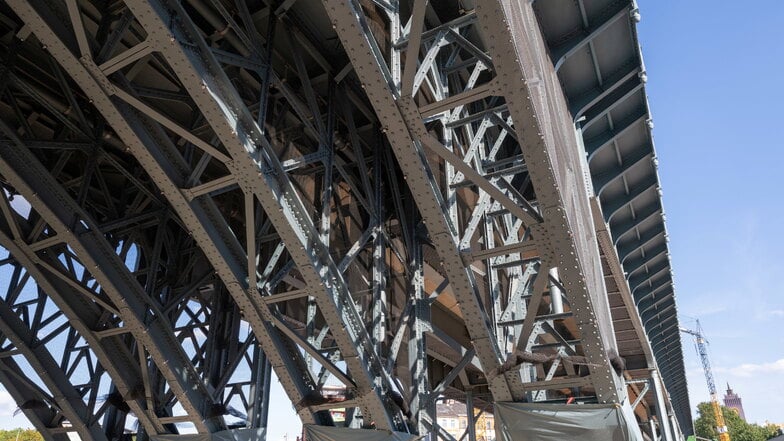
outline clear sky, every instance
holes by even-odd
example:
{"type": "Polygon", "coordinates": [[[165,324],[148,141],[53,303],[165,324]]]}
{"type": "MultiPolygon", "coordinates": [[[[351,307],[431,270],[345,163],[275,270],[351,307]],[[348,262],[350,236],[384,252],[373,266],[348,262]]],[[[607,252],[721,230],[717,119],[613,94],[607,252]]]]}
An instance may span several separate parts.
{"type": "MultiPolygon", "coordinates": [[[[784,240],[780,231],[784,222],[784,207],[782,119],[784,64],[784,0],[762,0],[748,4],[723,0],[639,0],[642,16],[639,31],[649,79],[647,87],[655,125],[654,133],[660,166],[680,315],[685,326],[693,326],[690,317],[699,318],[709,340],[715,378],[721,390],[727,382],[742,396],[748,420],[784,423],[784,281],[784,240]]],[[[277,441],[288,431],[290,441],[297,432],[289,403],[277,384],[272,393],[269,440],[277,441]]],[[[703,374],[690,338],[683,339],[692,406],[709,398],[703,374]]],[[[22,415],[11,417],[16,406],[5,391],[0,388],[0,428],[30,425],[22,415]]]]}
{"type": "MultiPolygon", "coordinates": [[[[679,310],[684,325],[693,326],[686,316],[700,318],[709,342],[715,378],[720,389],[725,389],[727,381],[742,398],[748,420],[784,423],[784,288],[784,263],[782,231],[784,207],[782,119],[784,51],[784,1],[763,0],[750,3],[719,0],[638,0],[642,16],[639,32],[648,75],[647,89],[655,123],[654,136],[659,157],[679,310]]],[[[708,399],[707,387],[692,341],[684,337],[691,405],[708,399]]]]}

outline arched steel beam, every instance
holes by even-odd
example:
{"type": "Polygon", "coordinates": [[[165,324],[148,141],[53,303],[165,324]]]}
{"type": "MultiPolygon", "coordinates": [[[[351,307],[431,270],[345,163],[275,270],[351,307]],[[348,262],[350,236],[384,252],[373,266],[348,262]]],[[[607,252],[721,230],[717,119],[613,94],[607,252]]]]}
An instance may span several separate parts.
{"type": "Polygon", "coordinates": [[[673,299],[673,294],[672,290],[669,290],[654,296],[650,298],[638,303],[638,309],[641,316],[650,308],[655,307],[665,301],[673,299]]]}
{"type": "Polygon", "coordinates": [[[619,71],[604,79],[602,86],[597,86],[581,95],[579,99],[570,104],[570,109],[574,117],[574,121],[578,121],[581,117],[591,111],[586,122],[580,125],[585,129],[595,122],[598,118],[610,111],[628,96],[642,88],[643,84],[639,77],[641,69],[636,60],[629,60],[619,71]]]}
{"type": "MultiPolygon", "coordinates": [[[[410,97],[417,68],[415,60],[401,70],[399,65],[391,67],[399,77],[404,92],[398,91],[398,85],[392,81],[392,73],[380,53],[372,36],[368,35],[363,10],[356,2],[337,2],[325,1],[324,5],[350,59],[381,122],[386,128],[386,135],[402,169],[439,256],[463,315],[469,335],[485,372],[496,370],[501,364],[503,355],[500,350],[490,317],[479,299],[477,285],[472,271],[465,263],[457,246],[459,239],[424,154],[428,142],[432,144],[431,150],[443,156],[446,148],[435,144],[430,136],[421,136],[409,130],[404,112],[395,97],[404,93],[408,102],[412,101],[410,97]]],[[[524,397],[519,373],[510,371],[504,375],[497,375],[490,380],[489,387],[495,399],[503,402],[524,397]]],[[[427,3],[418,0],[415,4],[408,50],[413,60],[418,58],[427,3]]],[[[498,200],[499,190],[474,171],[474,176],[465,175],[490,192],[495,191],[493,197],[498,200]]],[[[461,159],[446,162],[461,167],[461,172],[470,172],[461,159]]],[[[503,204],[511,210],[516,210],[519,218],[527,218],[521,207],[503,204]]],[[[409,122],[414,123],[412,115],[408,112],[409,122]]],[[[418,130],[425,127],[415,124],[418,130]]]]}
{"type": "Polygon", "coordinates": [[[622,120],[615,123],[613,129],[606,131],[587,140],[584,143],[589,163],[590,164],[597,154],[601,152],[608,147],[613,145],[616,140],[620,138],[637,125],[648,121],[649,117],[647,110],[643,109],[622,120]]]}
{"type": "Polygon", "coordinates": [[[572,107],[575,116],[574,120],[578,121],[583,115],[587,120],[580,125],[584,131],[605,116],[626,100],[643,89],[644,84],[642,80],[644,72],[634,59],[626,62],[626,69],[621,69],[606,80],[610,85],[595,90],[593,95],[589,95],[572,107]]]}
{"type": "MultiPolygon", "coordinates": [[[[69,320],[74,329],[85,339],[103,367],[107,371],[123,397],[130,397],[132,391],[143,384],[137,364],[139,360],[130,353],[121,335],[99,336],[98,331],[102,326],[103,318],[99,308],[95,302],[87,300],[84,295],[71,284],[50,272],[61,263],[50,253],[35,253],[22,239],[29,230],[29,226],[23,224],[22,219],[13,220],[23,237],[14,237],[14,230],[4,217],[0,217],[0,245],[9,251],[16,261],[24,267],[40,287],[53,301],[69,320]]],[[[152,422],[151,416],[138,399],[130,398],[126,402],[139,420],[147,433],[154,434],[162,430],[161,424],[152,422]]]]}
{"type": "MultiPolygon", "coordinates": [[[[270,360],[283,387],[292,402],[297,402],[314,390],[315,385],[306,368],[299,352],[288,343],[269,322],[261,319],[269,309],[258,300],[258,294],[247,292],[247,259],[242,260],[237,256],[243,253],[235,241],[226,240],[232,236],[222,224],[222,218],[216,211],[215,207],[200,198],[189,200],[181,190],[191,170],[182,171],[187,167],[173,147],[171,142],[157,125],[143,118],[127,104],[108,95],[103,86],[70,51],[51,26],[56,25],[44,18],[56,15],[39,3],[40,12],[21,0],[13,0],[8,3],[24,22],[29,25],[38,39],[49,48],[52,55],[63,68],[80,86],[96,108],[114,129],[122,141],[145,168],[154,182],[189,229],[244,314],[264,351],[270,360]]],[[[304,423],[317,422],[312,412],[306,410],[298,412],[304,423]]]]}
{"type": "Polygon", "coordinates": [[[632,289],[636,287],[655,276],[661,272],[670,269],[669,260],[667,259],[660,259],[660,261],[646,267],[646,271],[635,275],[631,275],[628,279],[629,285],[632,289]]]}
{"type": "Polygon", "coordinates": [[[627,256],[628,260],[624,263],[623,267],[626,272],[631,275],[641,269],[648,261],[665,254],[669,255],[667,241],[662,241],[650,249],[646,249],[644,257],[642,254],[637,258],[631,259],[627,256]]]}
{"type": "MultiPolygon", "coordinates": [[[[97,420],[93,419],[90,411],[82,400],[82,396],[44,344],[39,339],[39,335],[31,330],[4,299],[0,304],[0,333],[11,341],[17,351],[21,353],[50,392],[52,396],[47,397],[51,404],[57,408],[73,427],[82,439],[94,441],[108,441],[97,420]]],[[[15,372],[22,377],[27,376],[21,369],[15,372]]],[[[44,432],[51,426],[40,427],[44,432]]]]}
{"type": "Polygon", "coordinates": [[[673,339],[674,335],[669,335],[665,338],[671,343],[678,343],[671,346],[666,346],[663,348],[659,347],[659,355],[662,360],[662,365],[666,365],[669,366],[673,364],[682,363],[683,361],[683,347],[679,344],[680,340],[678,339],[673,339]]]}
{"type": "Polygon", "coordinates": [[[553,56],[555,70],[558,71],[565,61],[572,55],[586,46],[601,33],[620,20],[624,18],[629,19],[631,2],[620,2],[612,9],[606,12],[603,17],[594,19],[597,23],[588,28],[583,30],[582,33],[574,37],[568,41],[550,50],[553,56]]]}
{"type": "Polygon", "coordinates": [[[663,347],[658,347],[659,354],[663,356],[665,361],[669,363],[683,363],[683,358],[677,354],[682,350],[682,342],[679,335],[680,330],[673,330],[661,340],[667,340],[667,344],[663,347]],[[676,355],[673,357],[669,356],[672,354],[676,355]]]}
{"type": "Polygon", "coordinates": [[[663,365],[669,366],[672,362],[673,358],[670,354],[676,354],[674,358],[677,361],[677,351],[683,349],[680,345],[680,341],[675,339],[676,338],[672,335],[674,331],[677,331],[677,325],[675,326],[670,326],[667,333],[656,337],[655,342],[657,347],[654,352],[657,356],[657,360],[661,359],[663,365]]]}
{"type": "Polygon", "coordinates": [[[197,429],[202,432],[211,432],[224,428],[222,420],[206,419],[206,412],[212,401],[210,394],[179,343],[162,313],[148,298],[144,290],[130,273],[89,215],[72,199],[29,150],[21,139],[15,138],[13,147],[5,142],[0,142],[0,165],[4,176],[76,253],[84,266],[95,278],[105,292],[117,307],[125,326],[148,352],[197,429]]]}
{"type": "Polygon", "coordinates": [[[602,202],[602,207],[605,218],[608,223],[612,221],[613,217],[623,208],[627,205],[632,203],[638,198],[647,192],[658,187],[658,180],[655,174],[647,176],[644,180],[630,188],[626,194],[612,198],[606,198],[602,202]]]}
{"type": "Polygon", "coordinates": [[[643,319],[644,326],[647,326],[652,321],[657,319],[661,319],[662,315],[666,313],[675,308],[675,304],[671,296],[668,302],[665,302],[661,305],[655,306],[655,309],[651,310],[650,309],[646,312],[640,312],[643,319]]]}
{"type": "Polygon", "coordinates": [[[606,188],[611,184],[626,175],[631,169],[647,160],[652,160],[653,154],[652,145],[648,144],[647,145],[634,148],[632,154],[622,157],[622,164],[614,166],[608,169],[592,172],[593,183],[596,195],[600,197],[606,188]]]}
{"type": "Polygon", "coordinates": [[[617,245],[619,259],[623,265],[626,259],[631,255],[666,233],[665,227],[663,222],[658,222],[642,232],[637,236],[630,240],[623,242],[619,242],[617,245]]]}
{"type": "Polygon", "coordinates": [[[655,216],[662,216],[662,209],[660,200],[656,199],[655,202],[649,204],[643,207],[635,207],[634,212],[634,217],[620,222],[610,223],[610,229],[613,234],[614,242],[616,246],[625,235],[632,233],[637,226],[655,216]]]}
{"type": "Polygon", "coordinates": [[[672,314],[660,322],[653,325],[648,328],[646,328],[652,340],[653,341],[657,341],[661,336],[670,331],[678,328],[677,318],[676,314],[672,314]]]}
{"type": "MultiPolygon", "coordinates": [[[[653,344],[654,348],[654,352],[662,356],[662,361],[670,363],[670,359],[666,356],[674,351],[677,353],[677,348],[682,346],[680,337],[677,329],[672,329],[667,335],[660,338],[653,344]]],[[[675,361],[678,362],[678,357],[675,357],[675,361]]]]}
{"type": "Polygon", "coordinates": [[[650,326],[649,331],[651,336],[653,340],[658,340],[664,338],[663,336],[668,333],[678,328],[677,318],[675,314],[672,314],[659,322],[650,326]]]}
{"type": "MultiPolygon", "coordinates": [[[[148,33],[147,39],[156,45],[182,83],[233,160],[226,164],[249,199],[258,199],[308,286],[341,351],[342,356],[356,383],[348,386],[355,389],[365,418],[376,423],[377,427],[387,429],[402,429],[405,423],[399,408],[386,396],[385,391],[394,389],[393,380],[384,367],[348,289],[348,285],[281,164],[269,141],[223,70],[198,29],[181,5],[163,3],[156,1],[126,0],[127,5],[148,33]]],[[[325,144],[332,134],[323,132],[321,118],[316,118],[316,128],[325,144]]],[[[311,102],[311,112],[316,113],[316,106],[311,102]]]]}
{"type": "Polygon", "coordinates": [[[663,277],[661,277],[655,280],[649,280],[647,286],[643,285],[639,285],[632,290],[633,295],[636,303],[638,303],[644,299],[655,293],[659,290],[667,286],[672,283],[671,273],[664,273],[663,277]],[[636,290],[641,288],[647,288],[640,291],[641,292],[636,292],[636,290]]]}
{"type": "MultiPolygon", "coordinates": [[[[639,287],[644,286],[646,282],[662,274],[668,274],[672,272],[668,265],[664,267],[656,268],[657,272],[648,274],[646,279],[644,279],[637,284],[631,287],[633,292],[639,287]]],[[[649,286],[653,286],[650,283],[649,286]]]]}
{"type": "Polygon", "coordinates": [[[10,357],[0,358],[0,381],[16,403],[20,403],[20,410],[42,436],[45,441],[69,441],[70,439],[67,432],[60,430],[59,422],[62,418],[58,410],[52,407],[43,401],[46,397],[35,385],[31,384],[29,378],[25,375],[20,375],[22,368],[10,357]]]}
{"type": "Polygon", "coordinates": [[[525,2],[514,6],[514,11],[510,10],[511,4],[501,1],[477,2],[479,21],[500,79],[499,87],[503,92],[510,110],[538,201],[543,208],[543,227],[537,233],[549,238],[549,246],[558,257],[549,262],[543,251],[543,263],[559,267],[559,274],[565,283],[566,293],[581,331],[585,352],[589,361],[600,365],[591,369],[591,379],[600,402],[622,401],[626,389],[612,371],[606,368],[606,354],[599,353],[606,348],[601,329],[596,322],[608,319],[602,303],[593,301],[594,279],[597,268],[591,265],[599,262],[595,231],[585,232],[585,226],[569,218],[577,216],[591,217],[587,194],[581,185],[563,189],[565,177],[557,167],[535,167],[535,165],[555,163],[555,159],[580,164],[577,156],[556,154],[556,144],[563,146],[543,133],[573,133],[574,126],[566,114],[567,108],[563,90],[556,78],[554,67],[545,56],[545,45],[531,4],[525,2]],[[552,126],[544,127],[545,115],[549,115],[552,126]],[[591,243],[580,242],[586,237],[591,237],[591,243]],[[535,96],[549,98],[538,101],[535,96]],[[553,118],[556,113],[561,117],[553,118]]]}

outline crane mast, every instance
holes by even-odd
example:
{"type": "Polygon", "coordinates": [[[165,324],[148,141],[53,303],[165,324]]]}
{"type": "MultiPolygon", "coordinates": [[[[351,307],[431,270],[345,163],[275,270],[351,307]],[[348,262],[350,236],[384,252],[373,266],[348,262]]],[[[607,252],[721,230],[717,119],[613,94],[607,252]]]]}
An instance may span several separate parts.
{"type": "Polygon", "coordinates": [[[703,334],[699,321],[697,321],[697,330],[692,330],[685,328],[680,328],[680,331],[691,335],[694,337],[702,364],[710,395],[710,400],[717,426],[716,428],[719,434],[719,441],[731,441],[719,402],[718,396],[707,350],[707,342],[703,334]]]}

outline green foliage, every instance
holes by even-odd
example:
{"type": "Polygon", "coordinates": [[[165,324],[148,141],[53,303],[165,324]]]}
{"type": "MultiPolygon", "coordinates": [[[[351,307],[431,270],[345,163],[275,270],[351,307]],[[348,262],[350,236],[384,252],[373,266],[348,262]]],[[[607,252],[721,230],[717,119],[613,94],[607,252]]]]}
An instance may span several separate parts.
{"type": "Polygon", "coordinates": [[[34,429],[27,429],[17,428],[19,429],[5,430],[0,430],[0,441],[43,441],[42,435],[34,429]]]}
{"type": "MultiPolygon", "coordinates": [[[[776,436],[778,432],[775,426],[769,425],[764,427],[756,424],[750,424],[742,420],[738,414],[732,409],[722,406],[721,409],[732,441],[765,441],[776,436]]],[[[705,402],[698,405],[699,416],[694,425],[696,433],[698,436],[710,439],[718,439],[718,434],[716,430],[716,422],[711,405],[710,403],[705,402]]]]}

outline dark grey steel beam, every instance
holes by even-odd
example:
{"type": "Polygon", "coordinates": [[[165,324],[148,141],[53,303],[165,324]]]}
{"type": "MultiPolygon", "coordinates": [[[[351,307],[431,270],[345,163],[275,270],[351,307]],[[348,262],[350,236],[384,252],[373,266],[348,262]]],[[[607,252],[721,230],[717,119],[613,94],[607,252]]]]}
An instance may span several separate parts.
{"type": "Polygon", "coordinates": [[[645,284],[637,286],[632,292],[634,295],[635,301],[639,303],[640,301],[653,294],[664,287],[672,283],[671,273],[664,272],[655,281],[651,279],[645,284]]]}
{"type": "MultiPolygon", "coordinates": [[[[356,2],[344,2],[325,0],[324,5],[360,80],[363,84],[370,100],[385,128],[387,136],[429,232],[432,240],[440,256],[451,287],[459,303],[472,342],[484,369],[489,372],[499,368],[503,354],[498,346],[490,319],[479,299],[475,280],[471,269],[463,262],[458,247],[459,236],[452,223],[424,155],[426,143],[431,144],[435,153],[442,153],[447,149],[427,137],[423,140],[422,133],[412,134],[399,103],[395,99],[399,94],[389,69],[372,36],[368,32],[362,9],[356,2]]],[[[522,398],[521,381],[518,373],[511,373],[491,379],[489,386],[496,400],[505,401],[522,398]]],[[[425,1],[419,1],[415,4],[411,38],[408,43],[409,54],[415,60],[420,46],[425,5],[425,1]]],[[[410,84],[412,91],[416,63],[408,63],[408,70],[401,73],[397,65],[394,70],[404,84],[410,84]]],[[[406,101],[409,111],[417,112],[413,102],[409,96],[406,101]]],[[[447,159],[452,165],[464,164],[462,159],[453,160],[447,159]]],[[[392,32],[398,32],[393,25],[392,32]]],[[[468,171],[464,166],[460,171],[468,171]]]]}
{"type": "MultiPolygon", "coordinates": [[[[11,341],[17,350],[22,354],[51,393],[52,402],[73,427],[82,439],[87,439],[97,441],[108,441],[97,420],[91,419],[92,415],[83,401],[80,393],[43,343],[39,341],[39,336],[31,330],[6,301],[0,301],[0,333],[11,341]]],[[[18,374],[23,377],[27,375],[19,369],[18,374]]],[[[45,432],[49,425],[40,428],[45,432]]]]}
{"type": "Polygon", "coordinates": [[[645,250],[645,254],[635,258],[631,258],[627,254],[627,259],[624,263],[624,269],[629,274],[633,274],[641,268],[646,262],[663,254],[669,254],[666,240],[661,242],[645,250]]]}
{"type": "Polygon", "coordinates": [[[581,126],[585,129],[597,121],[601,116],[605,115],[621,101],[618,97],[624,97],[641,89],[643,84],[640,78],[641,69],[633,59],[625,64],[625,69],[617,71],[607,78],[603,79],[602,84],[581,96],[581,100],[571,103],[570,108],[576,122],[585,115],[587,119],[581,126]]]}
{"type": "Polygon", "coordinates": [[[624,18],[629,19],[631,2],[618,2],[612,10],[608,11],[604,17],[593,20],[598,23],[593,23],[588,29],[584,29],[582,34],[576,36],[564,43],[553,49],[554,68],[557,72],[563,64],[569,57],[583,48],[599,35],[615,23],[624,18]]]}
{"type": "Polygon", "coordinates": [[[670,266],[669,263],[669,259],[661,259],[658,263],[648,266],[645,273],[640,273],[632,275],[628,278],[629,286],[633,289],[637,287],[637,286],[654,277],[662,271],[669,270],[670,266]]]}
{"type": "Polygon", "coordinates": [[[542,242],[542,260],[545,265],[557,267],[581,334],[584,351],[591,365],[591,380],[600,402],[621,402],[626,393],[625,388],[608,363],[606,350],[613,345],[614,337],[601,329],[598,322],[609,320],[609,307],[600,299],[606,299],[600,267],[594,266],[600,262],[594,228],[583,224],[591,215],[587,192],[579,183],[581,179],[572,177],[571,183],[560,167],[564,160],[575,165],[580,163],[575,145],[572,156],[565,156],[556,150],[559,144],[555,136],[572,137],[574,129],[569,118],[563,92],[557,80],[530,3],[510,4],[494,1],[477,4],[477,13],[482,31],[485,35],[503,90],[527,164],[544,220],[540,228],[532,228],[538,243],[542,242]],[[543,94],[552,98],[543,100],[533,98],[543,94]],[[549,126],[545,126],[543,121],[549,121],[549,126]]]}
{"type": "Polygon", "coordinates": [[[644,74],[639,67],[634,67],[635,63],[631,60],[628,64],[632,66],[628,72],[619,72],[612,77],[607,79],[609,86],[598,89],[593,95],[577,104],[575,109],[576,121],[585,115],[586,119],[581,125],[584,130],[599,121],[627,99],[633,96],[643,89],[644,84],[642,80],[644,74]]]}
{"type": "Polygon", "coordinates": [[[647,160],[650,161],[653,159],[653,150],[651,145],[635,148],[632,154],[622,157],[621,164],[617,164],[610,168],[592,172],[595,193],[599,198],[608,185],[624,177],[631,169],[647,160]]]}
{"type": "MultiPolygon", "coordinates": [[[[11,253],[15,260],[27,270],[35,280],[37,284],[54,302],[69,319],[71,324],[90,346],[103,367],[107,370],[122,397],[130,397],[132,391],[142,384],[137,362],[120,336],[109,336],[101,337],[98,333],[101,328],[102,315],[96,303],[90,301],[70,284],[51,274],[47,268],[56,268],[59,262],[48,253],[35,253],[21,241],[21,237],[12,238],[13,230],[4,219],[0,217],[0,245],[11,253]]],[[[129,398],[127,402],[138,418],[146,432],[152,434],[162,431],[162,427],[154,421],[154,416],[136,399],[129,398]]],[[[19,226],[22,232],[29,231],[29,227],[19,226]]]]}
{"type": "Polygon", "coordinates": [[[130,273],[91,218],[60,186],[21,141],[17,140],[13,147],[4,142],[0,147],[0,165],[4,176],[29,202],[49,225],[73,248],[83,264],[95,278],[117,307],[126,327],[150,354],[197,429],[201,431],[214,431],[222,427],[222,422],[206,420],[206,409],[212,401],[209,393],[171,331],[171,327],[156,306],[148,300],[144,290],[130,273]]]}
{"type": "Polygon", "coordinates": [[[638,284],[633,285],[629,284],[633,292],[636,292],[637,288],[645,286],[652,280],[657,277],[663,275],[671,274],[671,270],[668,265],[661,265],[656,268],[654,272],[651,272],[642,277],[639,282],[640,283],[634,282],[638,284]]]}
{"type": "Polygon", "coordinates": [[[656,175],[653,174],[648,176],[642,181],[629,188],[625,195],[612,198],[606,198],[602,203],[602,208],[607,222],[611,222],[614,216],[626,206],[631,203],[644,194],[652,189],[656,189],[658,192],[659,186],[656,175]]]}
{"type": "Polygon", "coordinates": [[[643,109],[613,124],[613,128],[594,137],[584,141],[585,150],[588,155],[589,163],[596,155],[596,154],[613,145],[615,140],[621,137],[639,124],[649,122],[649,114],[643,109]]]}
{"type": "Polygon", "coordinates": [[[638,308],[642,317],[648,317],[647,313],[653,308],[656,308],[657,311],[660,311],[671,306],[675,306],[673,293],[671,291],[663,293],[663,297],[657,299],[653,299],[649,302],[642,302],[638,304],[638,308]]]}
{"type": "Polygon", "coordinates": [[[402,427],[403,422],[399,412],[385,394],[391,387],[391,377],[385,372],[344,280],[295,191],[266,137],[241,99],[193,23],[182,8],[177,6],[172,10],[159,3],[128,0],[127,4],[148,33],[148,38],[155,42],[198,106],[222,143],[234,160],[227,164],[245,192],[257,197],[309,286],[341,350],[342,355],[357,384],[357,393],[368,422],[375,421],[378,427],[387,429],[402,427]],[[382,388],[373,387],[376,379],[381,379],[382,388]],[[177,12],[176,21],[171,16],[172,12],[177,12]]]}
{"type": "Polygon", "coordinates": [[[42,401],[38,391],[31,387],[27,382],[17,376],[23,371],[19,365],[10,358],[0,358],[0,382],[19,405],[24,415],[42,436],[45,441],[69,441],[68,433],[63,431],[57,431],[60,417],[55,410],[42,401]]]}
{"type": "MultiPolygon", "coordinates": [[[[66,46],[44,17],[54,15],[50,13],[41,14],[24,2],[18,1],[11,4],[15,11],[32,29],[38,39],[49,48],[52,55],[79,85],[93,103],[148,172],[157,186],[194,236],[249,322],[259,342],[272,363],[281,382],[292,402],[297,402],[315,388],[301,367],[296,364],[298,354],[284,342],[273,327],[262,319],[266,309],[258,303],[257,296],[247,294],[247,259],[239,259],[236,244],[226,240],[225,228],[220,228],[220,216],[200,199],[188,201],[180,190],[184,183],[175,183],[184,180],[181,176],[186,165],[175,161],[179,153],[171,154],[164,149],[172,143],[156,132],[129,107],[120,101],[110,97],[111,85],[106,77],[96,77],[80,61],[73,57],[66,46]]],[[[299,413],[304,422],[315,422],[313,413],[305,409],[300,409],[299,413]]]]}

